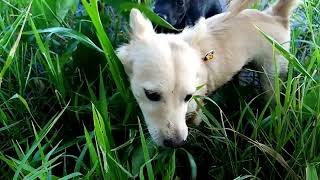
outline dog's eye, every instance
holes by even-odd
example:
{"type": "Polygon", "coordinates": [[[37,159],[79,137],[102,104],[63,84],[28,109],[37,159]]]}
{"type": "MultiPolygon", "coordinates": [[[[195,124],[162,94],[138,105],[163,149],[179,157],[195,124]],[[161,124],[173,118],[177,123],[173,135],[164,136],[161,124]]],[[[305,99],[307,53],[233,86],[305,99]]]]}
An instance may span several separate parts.
{"type": "Polygon", "coordinates": [[[175,3],[177,3],[177,5],[182,6],[184,5],[184,1],[183,0],[179,0],[175,3]]]}
{"type": "Polygon", "coordinates": [[[148,99],[152,101],[160,101],[161,99],[161,97],[160,93],[144,89],[145,94],[148,99]]]}
{"type": "Polygon", "coordinates": [[[192,95],[190,94],[186,95],[186,96],[184,100],[186,102],[187,102],[191,99],[192,95]]]}

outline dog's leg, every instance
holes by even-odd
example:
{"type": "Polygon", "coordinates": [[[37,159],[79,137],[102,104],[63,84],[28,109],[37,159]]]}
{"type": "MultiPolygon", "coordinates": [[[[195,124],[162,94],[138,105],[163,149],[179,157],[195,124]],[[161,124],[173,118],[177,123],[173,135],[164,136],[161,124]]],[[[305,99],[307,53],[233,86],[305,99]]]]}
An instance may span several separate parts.
{"type": "MultiPolygon", "coordinates": [[[[202,122],[202,120],[200,114],[202,113],[201,110],[201,109],[197,103],[193,100],[189,102],[187,114],[186,113],[186,118],[187,124],[193,124],[197,126],[202,122]]],[[[203,101],[199,99],[198,100],[201,105],[203,105],[203,101]]]]}
{"type": "MultiPolygon", "coordinates": [[[[266,92],[266,96],[267,100],[272,97],[275,91],[275,83],[276,71],[277,73],[279,78],[283,79],[286,78],[288,69],[288,62],[285,58],[280,55],[276,55],[275,58],[277,67],[273,62],[274,62],[272,57],[272,61],[265,61],[262,66],[262,72],[263,72],[260,77],[261,77],[261,83],[263,88],[266,92]],[[277,68],[277,72],[276,70],[277,68]]],[[[273,102],[271,103],[275,103],[275,99],[273,96],[273,102]]]]}

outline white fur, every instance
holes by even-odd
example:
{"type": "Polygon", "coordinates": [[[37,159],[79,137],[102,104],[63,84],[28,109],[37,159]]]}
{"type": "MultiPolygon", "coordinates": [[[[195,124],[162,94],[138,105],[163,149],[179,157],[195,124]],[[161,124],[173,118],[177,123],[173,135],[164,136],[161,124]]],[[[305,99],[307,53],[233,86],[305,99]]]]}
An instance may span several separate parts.
{"type": "MultiPolygon", "coordinates": [[[[149,131],[154,141],[159,145],[163,145],[163,140],[168,139],[179,141],[185,140],[188,134],[188,130],[185,117],[188,112],[193,112],[197,111],[197,104],[192,100],[186,103],[184,99],[187,94],[200,95],[204,95],[213,91],[231,79],[245,64],[253,59],[269,73],[273,75],[275,72],[272,47],[253,25],[256,25],[281,43],[289,42],[290,38],[290,29],[284,24],[287,23],[287,17],[274,16],[267,13],[254,10],[244,10],[233,16],[228,19],[228,13],[218,15],[208,19],[200,19],[198,23],[193,28],[185,29],[181,34],[158,34],[154,32],[151,22],[144,17],[138,10],[132,9],[130,16],[130,24],[132,31],[131,40],[129,43],[118,48],[117,53],[130,79],[132,91],[142,111],[149,131]],[[144,89],[160,92],[162,97],[158,102],[151,101],[146,97],[144,89]],[[202,57],[210,50],[215,50],[215,60],[208,62],[203,62],[202,57]],[[196,91],[196,87],[206,84],[201,90],[196,91]]],[[[288,62],[278,54],[276,54],[279,72],[285,74],[287,71],[287,66],[288,62]]],[[[267,81],[268,77],[263,76],[264,87],[272,94],[272,85],[267,81]]],[[[289,48],[289,44],[285,44],[285,48],[289,48]]]]}

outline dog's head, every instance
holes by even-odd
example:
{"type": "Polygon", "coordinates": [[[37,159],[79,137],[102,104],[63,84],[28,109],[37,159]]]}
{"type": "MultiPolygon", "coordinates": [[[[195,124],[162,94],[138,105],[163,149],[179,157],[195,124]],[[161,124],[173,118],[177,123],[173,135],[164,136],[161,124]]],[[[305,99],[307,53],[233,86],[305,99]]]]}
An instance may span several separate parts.
{"type": "Polygon", "coordinates": [[[184,18],[188,9],[189,9],[190,4],[190,0],[156,0],[155,3],[154,12],[164,19],[172,25],[174,26],[179,25],[184,18]]]}
{"type": "Polygon", "coordinates": [[[130,15],[130,24],[132,31],[129,44],[124,45],[117,49],[117,54],[119,58],[124,66],[126,72],[130,79],[131,87],[133,93],[143,113],[149,132],[156,143],[161,146],[176,147],[184,143],[188,134],[188,130],[185,117],[187,112],[188,104],[199,85],[197,81],[201,58],[198,52],[192,47],[192,43],[186,42],[180,35],[166,34],[156,34],[153,29],[151,22],[144,17],[137,9],[132,9],[130,15]]]}

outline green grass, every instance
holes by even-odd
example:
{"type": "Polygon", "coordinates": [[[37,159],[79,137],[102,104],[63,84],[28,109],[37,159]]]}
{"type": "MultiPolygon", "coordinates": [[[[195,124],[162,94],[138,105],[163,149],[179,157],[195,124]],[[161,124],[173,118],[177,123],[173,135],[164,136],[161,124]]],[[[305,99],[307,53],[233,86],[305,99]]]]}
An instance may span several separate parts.
{"type": "MultiPolygon", "coordinates": [[[[290,52],[285,51],[279,43],[273,41],[268,35],[261,32],[290,63],[287,81],[281,81],[276,74],[275,103],[263,100],[263,91],[253,95],[252,87],[240,87],[230,83],[208,97],[193,97],[205,99],[206,105],[201,107],[203,122],[199,127],[191,126],[188,142],[184,147],[176,149],[159,148],[152,142],[143,122],[143,117],[130,91],[128,80],[113,50],[121,44],[128,41],[128,11],[133,7],[137,7],[156,23],[168,28],[172,27],[150,11],[151,0],[145,2],[126,0],[107,0],[99,5],[95,0],[83,0],[83,10],[78,12],[79,0],[0,0],[0,179],[180,179],[317,179],[320,174],[320,45],[320,0],[305,0],[292,16],[292,39],[290,52]],[[102,9],[105,4],[113,6],[102,9]]],[[[253,7],[261,8],[258,3],[253,7]]]]}

